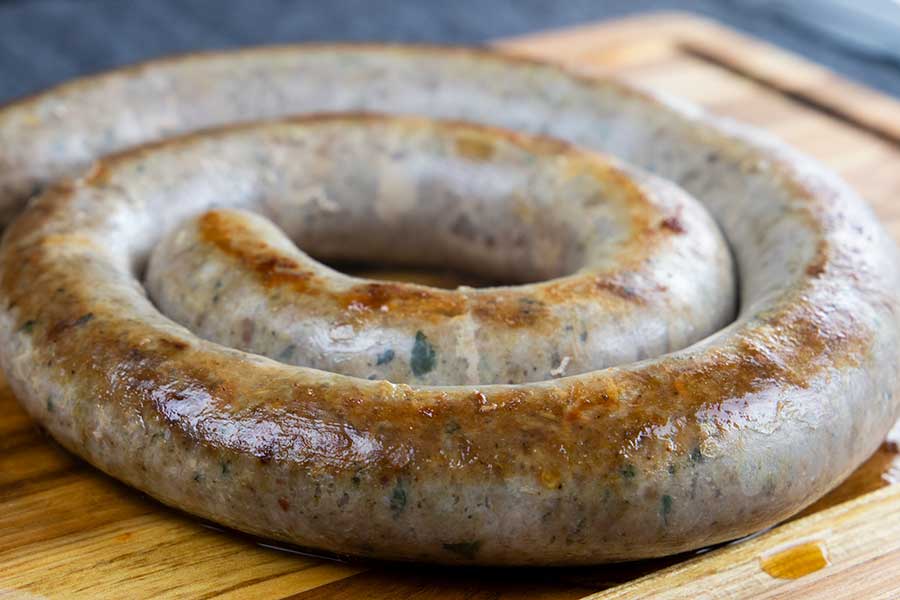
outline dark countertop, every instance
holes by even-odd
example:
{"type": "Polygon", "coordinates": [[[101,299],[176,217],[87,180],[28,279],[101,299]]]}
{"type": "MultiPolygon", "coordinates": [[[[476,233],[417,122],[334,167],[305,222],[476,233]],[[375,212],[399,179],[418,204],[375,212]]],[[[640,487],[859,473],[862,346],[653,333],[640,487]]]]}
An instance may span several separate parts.
{"type": "MultiPolygon", "coordinates": [[[[345,0],[0,0],[0,101],[27,94],[72,77],[160,55],[190,50],[315,40],[384,40],[476,44],[496,38],[596,21],[653,10],[681,10],[700,14],[774,43],[826,65],[850,78],[900,97],[900,68],[896,58],[873,52],[809,25],[806,15],[789,15],[782,2],[763,0],[608,0],[403,0],[397,1],[345,0]]],[[[810,5],[805,2],[792,5],[805,11],[810,5]]],[[[808,11],[810,19],[821,12],[808,11]]]]}

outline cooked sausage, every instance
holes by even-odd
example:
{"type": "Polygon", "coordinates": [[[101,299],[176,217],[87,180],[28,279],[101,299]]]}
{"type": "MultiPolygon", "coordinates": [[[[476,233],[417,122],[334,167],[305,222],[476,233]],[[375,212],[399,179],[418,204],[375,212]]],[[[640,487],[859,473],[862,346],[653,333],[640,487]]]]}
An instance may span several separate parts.
{"type": "Polygon", "coordinates": [[[0,112],[0,173],[11,213],[33,187],[72,172],[101,153],[199,127],[300,111],[366,109],[465,119],[527,132],[540,132],[606,152],[679,184],[702,202],[720,224],[735,256],[741,305],[735,321],[708,338],[669,354],[558,379],[512,385],[481,384],[437,386],[371,381],[287,364],[203,340],[157,311],[138,280],[151,250],[167,231],[212,207],[259,209],[279,185],[250,154],[255,149],[265,161],[280,130],[287,157],[291,125],[207,133],[98,161],[87,176],[56,185],[33,202],[6,232],[0,252],[0,362],[22,404],[58,441],[101,469],[169,504],[244,531],[338,553],[451,563],[510,564],[575,564],[658,556],[746,535],[792,515],[831,488],[873,451],[897,417],[898,281],[896,247],[863,202],[840,181],[816,164],[757,133],[608,81],[582,78],[555,67],[478,51],[325,46],[216,54],[164,61],[71,84],[0,112]]]}
{"type": "MultiPolygon", "coordinates": [[[[359,377],[422,384],[522,383],[581,373],[679,350],[717,331],[734,317],[735,291],[730,253],[715,223],[698,204],[674,187],[559,144],[458,124],[432,124],[406,119],[338,118],[226,133],[217,144],[244,145],[242,160],[255,162],[257,178],[272,180],[252,209],[270,214],[310,253],[333,260],[380,260],[390,263],[456,267],[477,274],[541,283],[485,289],[437,290],[409,284],[364,281],[337,273],[298,250],[280,230],[258,213],[218,209],[189,220],[168,234],[150,255],[146,288],[161,311],[205,339],[286,362],[359,377]]],[[[189,173],[207,160],[207,143],[193,153],[184,150],[176,168],[189,173]]]]}

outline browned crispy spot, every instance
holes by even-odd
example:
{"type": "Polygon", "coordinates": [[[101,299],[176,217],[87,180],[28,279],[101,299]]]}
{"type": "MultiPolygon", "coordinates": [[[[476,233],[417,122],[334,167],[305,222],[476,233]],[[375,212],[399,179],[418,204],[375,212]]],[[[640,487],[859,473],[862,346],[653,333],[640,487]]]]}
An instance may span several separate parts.
{"type": "Polygon", "coordinates": [[[103,161],[102,160],[94,163],[85,176],[85,183],[88,185],[101,187],[107,184],[111,175],[111,170],[107,161],[103,161]]]}
{"type": "MultiPolygon", "coordinates": [[[[22,226],[15,228],[15,237],[20,238],[28,235],[33,231],[39,230],[45,222],[54,218],[65,209],[66,204],[70,203],[75,187],[72,181],[64,179],[54,183],[29,204],[28,210],[23,211],[17,216],[17,220],[22,226]]],[[[3,234],[8,236],[9,229],[3,234]]]]}
{"type": "Polygon", "coordinates": [[[172,350],[179,351],[184,350],[188,348],[188,344],[184,341],[175,339],[167,338],[160,338],[158,342],[161,348],[171,348],[172,350]]]}
{"type": "Polygon", "coordinates": [[[48,341],[55,341],[68,330],[85,324],[91,321],[94,316],[90,311],[79,316],[60,320],[52,325],[47,332],[46,336],[48,341]]]}
{"type": "MultiPolygon", "coordinates": [[[[805,269],[805,273],[812,278],[816,278],[825,273],[827,265],[829,261],[829,257],[832,253],[832,249],[828,243],[824,240],[820,239],[817,243],[815,253],[810,262],[805,269]]],[[[851,276],[856,274],[851,274],[851,276]]]]}
{"type": "Polygon", "coordinates": [[[663,220],[660,224],[661,228],[667,229],[675,233],[684,233],[686,230],[683,223],[681,221],[677,216],[672,216],[663,220]]]}
{"type": "MultiPolygon", "coordinates": [[[[236,260],[245,268],[253,272],[266,287],[286,285],[299,294],[319,296],[330,300],[342,310],[347,318],[357,320],[380,315],[384,316],[413,317],[431,321],[461,316],[467,309],[467,298],[460,292],[394,282],[374,282],[361,284],[339,293],[329,290],[325,284],[315,286],[315,276],[310,272],[303,270],[299,264],[256,238],[232,212],[213,210],[200,217],[198,225],[201,238],[236,260]]],[[[503,323],[512,327],[533,326],[549,314],[544,302],[516,294],[477,294],[473,310],[483,320],[503,323]]]]}
{"type": "Polygon", "coordinates": [[[828,308],[803,307],[769,325],[763,325],[753,331],[752,335],[742,338],[735,349],[718,351],[711,359],[694,364],[688,363],[678,372],[666,373],[673,386],[672,392],[683,401],[698,402],[705,398],[714,399],[742,398],[773,384],[804,388],[826,368],[841,368],[858,365],[865,355],[868,338],[863,329],[848,315],[843,315],[840,325],[835,323],[835,315],[828,315],[828,308]]]}
{"type": "Polygon", "coordinates": [[[594,280],[595,288],[609,292],[622,299],[641,304],[647,300],[633,287],[613,279],[605,277],[598,277],[594,280]]]}
{"type": "Polygon", "coordinates": [[[475,316],[484,321],[493,321],[502,323],[511,328],[532,327],[538,324],[550,325],[550,311],[545,303],[537,299],[517,294],[508,294],[496,293],[488,295],[477,295],[473,297],[472,311],[475,316]]]}
{"type": "Polygon", "coordinates": [[[301,268],[297,262],[274,249],[260,240],[230,211],[213,210],[205,213],[198,219],[198,229],[201,238],[240,263],[243,267],[256,274],[265,286],[289,285],[299,293],[315,293],[316,287],[309,284],[314,274],[301,268]]]}
{"type": "Polygon", "coordinates": [[[474,161],[487,161],[491,159],[495,151],[494,143],[490,136],[482,134],[474,130],[462,133],[456,137],[455,144],[456,152],[461,156],[474,161]]]}
{"type": "Polygon", "coordinates": [[[261,241],[232,212],[213,210],[202,215],[198,225],[201,238],[236,260],[245,268],[254,273],[266,287],[286,285],[299,294],[325,296],[344,310],[348,316],[356,319],[365,318],[367,314],[388,312],[403,315],[414,315],[426,318],[454,317],[462,314],[465,308],[464,298],[459,293],[431,289],[425,287],[388,282],[368,283],[356,286],[345,292],[333,293],[324,283],[316,286],[314,274],[301,268],[297,262],[261,241]]]}
{"type": "Polygon", "coordinates": [[[355,316],[360,316],[370,312],[380,312],[429,318],[454,317],[462,315],[465,311],[465,299],[460,293],[392,282],[375,282],[355,286],[345,293],[336,294],[332,296],[342,308],[355,316]]]}
{"type": "Polygon", "coordinates": [[[805,271],[808,276],[813,277],[817,277],[825,272],[825,267],[822,261],[817,260],[806,267],[805,271]]]}

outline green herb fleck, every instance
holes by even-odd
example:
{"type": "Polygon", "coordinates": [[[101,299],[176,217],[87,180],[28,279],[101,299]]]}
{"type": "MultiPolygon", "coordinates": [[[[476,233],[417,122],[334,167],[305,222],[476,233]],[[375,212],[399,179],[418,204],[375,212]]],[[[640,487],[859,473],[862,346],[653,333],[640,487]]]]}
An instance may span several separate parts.
{"type": "Polygon", "coordinates": [[[425,374],[434,369],[436,354],[434,349],[423,332],[417,331],[411,355],[410,365],[413,375],[420,376],[425,374]]]}
{"type": "Polygon", "coordinates": [[[395,358],[395,354],[394,350],[389,348],[385,350],[377,356],[376,365],[381,365],[389,363],[395,358]]]}
{"type": "Polygon", "coordinates": [[[85,324],[91,321],[94,317],[93,313],[86,313],[78,318],[73,322],[73,326],[80,326],[85,324]]]}
{"type": "Polygon", "coordinates": [[[55,410],[55,405],[51,397],[48,397],[46,403],[46,407],[48,412],[54,412],[55,410]]]}
{"type": "Polygon", "coordinates": [[[352,484],[355,486],[359,486],[361,481],[360,477],[358,475],[354,475],[351,479],[352,484]]]}
{"type": "Polygon", "coordinates": [[[288,344],[278,355],[277,359],[283,362],[289,361],[292,357],[296,349],[296,344],[288,344]]]}
{"type": "Polygon", "coordinates": [[[704,457],[701,450],[699,446],[695,446],[692,450],[690,454],[690,459],[692,462],[699,463],[704,461],[704,457]]]}
{"type": "Polygon", "coordinates": [[[35,319],[29,319],[20,327],[19,331],[24,333],[31,334],[36,323],[35,319]]]}
{"type": "Polygon", "coordinates": [[[636,471],[635,466],[629,463],[624,465],[620,472],[623,477],[627,479],[633,479],[636,475],[636,471]]]}
{"type": "Polygon", "coordinates": [[[468,560],[474,560],[481,546],[481,541],[477,540],[476,541],[452,543],[446,543],[442,544],[443,549],[468,560]]]}
{"type": "Polygon", "coordinates": [[[454,420],[450,420],[446,425],[444,429],[445,433],[452,434],[461,429],[460,424],[454,420]]]}
{"type": "Polygon", "coordinates": [[[573,535],[578,535],[582,530],[587,521],[587,517],[582,517],[577,523],[573,532],[573,535]]]}
{"type": "Polygon", "coordinates": [[[227,476],[226,477],[230,476],[230,463],[228,462],[221,462],[220,464],[222,477],[223,476],[227,476]]]}
{"type": "Polygon", "coordinates": [[[662,495],[661,500],[660,514],[665,524],[668,525],[668,517],[671,512],[672,508],[673,500],[671,496],[666,494],[667,495],[662,495]]]}
{"type": "Polygon", "coordinates": [[[396,519],[404,509],[407,503],[407,493],[403,486],[403,482],[399,480],[393,490],[390,501],[390,508],[396,519]]]}
{"type": "Polygon", "coordinates": [[[200,472],[196,472],[193,477],[193,481],[198,483],[202,481],[203,480],[203,476],[200,472]]]}

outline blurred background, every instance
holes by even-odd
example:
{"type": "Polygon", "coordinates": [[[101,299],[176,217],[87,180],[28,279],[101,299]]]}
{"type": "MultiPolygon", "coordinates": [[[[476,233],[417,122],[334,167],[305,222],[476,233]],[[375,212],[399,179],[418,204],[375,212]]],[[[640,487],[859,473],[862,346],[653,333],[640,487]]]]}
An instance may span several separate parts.
{"type": "Polygon", "coordinates": [[[0,102],[27,94],[72,77],[160,55],[191,50],[317,40],[367,40],[477,44],[504,37],[588,23],[655,10],[678,10],[703,15],[791,50],[832,68],[846,77],[900,97],[900,0],[558,0],[179,0],[0,0],[0,102]]]}

